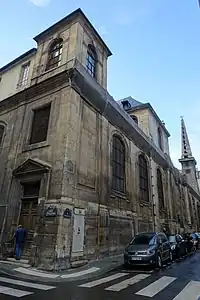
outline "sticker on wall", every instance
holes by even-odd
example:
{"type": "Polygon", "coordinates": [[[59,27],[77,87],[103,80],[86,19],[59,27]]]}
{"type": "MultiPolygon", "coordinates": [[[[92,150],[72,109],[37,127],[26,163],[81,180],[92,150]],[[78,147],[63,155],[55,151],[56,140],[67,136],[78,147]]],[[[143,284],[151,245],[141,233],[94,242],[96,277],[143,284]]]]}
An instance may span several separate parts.
{"type": "Polygon", "coordinates": [[[48,206],[45,212],[45,216],[48,217],[53,217],[57,216],[57,207],[55,206],[50,205],[49,208],[48,206]]]}
{"type": "Polygon", "coordinates": [[[72,216],[72,211],[68,208],[67,207],[64,211],[63,216],[65,218],[71,218],[72,216]]]}

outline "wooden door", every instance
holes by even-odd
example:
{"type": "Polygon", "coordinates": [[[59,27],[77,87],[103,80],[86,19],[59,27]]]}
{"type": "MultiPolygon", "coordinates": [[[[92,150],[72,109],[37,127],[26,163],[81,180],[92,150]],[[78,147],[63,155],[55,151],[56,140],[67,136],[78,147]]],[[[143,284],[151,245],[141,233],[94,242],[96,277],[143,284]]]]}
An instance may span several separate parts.
{"type": "Polygon", "coordinates": [[[23,226],[26,230],[27,234],[24,251],[24,256],[28,256],[30,255],[31,247],[33,240],[35,230],[37,222],[37,210],[39,191],[39,183],[29,183],[27,184],[23,184],[24,194],[23,192],[24,196],[22,199],[21,210],[19,224],[23,226]]]}

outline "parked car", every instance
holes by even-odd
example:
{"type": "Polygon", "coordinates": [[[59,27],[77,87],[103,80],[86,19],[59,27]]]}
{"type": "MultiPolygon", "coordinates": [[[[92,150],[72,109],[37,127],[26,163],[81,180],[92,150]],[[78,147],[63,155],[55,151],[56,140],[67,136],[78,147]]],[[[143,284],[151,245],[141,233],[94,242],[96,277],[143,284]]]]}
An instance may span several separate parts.
{"type": "Polygon", "coordinates": [[[128,245],[125,249],[124,254],[124,261],[125,265],[150,265],[160,267],[162,267],[163,263],[167,261],[172,261],[172,254],[171,247],[166,235],[161,232],[156,233],[150,232],[145,233],[141,233],[135,236],[128,245]]]}
{"type": "Polygon", "coordinates": [[[174,234],[176,235],[170,235],[169,238],[168,237],[171,246],[171,250],[173,255],[173,257],[180,258],[180,257],[185,255],[186,253],[186,243],[182,236],[178,234],[174,234]]]}

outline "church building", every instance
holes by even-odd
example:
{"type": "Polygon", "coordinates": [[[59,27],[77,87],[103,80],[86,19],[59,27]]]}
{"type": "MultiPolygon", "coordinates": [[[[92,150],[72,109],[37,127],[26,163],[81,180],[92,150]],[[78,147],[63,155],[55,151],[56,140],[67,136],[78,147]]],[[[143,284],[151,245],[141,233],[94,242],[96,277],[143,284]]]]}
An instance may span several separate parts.
{"type": "Polygon", "coordinates": [[[192,154],[183,118],[181,122],[182,148],[181,172],[173,166],[170,156],[168,139],[170,135],[164,123],[149,103],[142,103],[130,97],[117,101],[107,92],[107,62],[112,53],[80,8],[34,37],[36,48],[31,49],[0,69],[0,241],[8,241],[12,236],[18,224],[22,224],[28,232],[24,255],[31,265],[46,270],[63,270],[79,263],[86,263],[92,259],[108,256],[123,252],[125,246],[137,232],[161,230],[165,227],[170,233],[196,230],[200,230],[200,213],[199,206],[200,196],[196,174],[196,162],[192,154]]]}

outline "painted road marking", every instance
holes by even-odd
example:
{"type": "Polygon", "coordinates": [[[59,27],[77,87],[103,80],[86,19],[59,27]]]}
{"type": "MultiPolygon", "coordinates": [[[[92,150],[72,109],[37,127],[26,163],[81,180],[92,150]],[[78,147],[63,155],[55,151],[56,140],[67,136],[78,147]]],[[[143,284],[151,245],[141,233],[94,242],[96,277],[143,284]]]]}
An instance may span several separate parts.
{"type": "Polygon", "coordinates": [[[29,292],[21,290],[10,288],[2,286],[0,286],[0,294],[2,294],[12,296],[19,298],[20,297],[26,296],[34,293],[30,292],[29,292]]]}
{"type": "Polygon", "coordinates": [[[189,300],[187,299],[194,300],[198,300],[200,296],[200,282],[196,281],[190,281],[185,287],[173,300],[189,300]]]}
{"type": "Polygon", "coordinates": [[[63,278],[71,278],[78,277],[91,273],[98,271],[100,268],[93,267],[79,272],[68,274],[66,274],[59,277],[63,278]]]}
{"type": "Polygon", "coordinates": [[[120,278],[124,276],[128,276],[130,274],[126,273],[116,273],[116,274],[109,276],[93,281],[80,285],[79,287],[84,287],[89,288],[97,286],[104,283],[109,282],[116,279],[120,278]]]}
{"type": "Polygon", "coordinates": [[[31,270],[21,267],[14,269],[16,271],[24,274],[38,277],[55,278],[59,277],[59,275],[52,274],[38,271],[31,270]]]}
{"type": "MultiPolygon", "coordinates": [[[[174,281],[176,280],[176,277],[162,276],[164,277],[162,277],[154,282],[150,284],[146,287],[134,294],[148,297],[152,297],[159,293],[161,291],[174,281]]],[[[191,298],[190,296],[187,300],[189,299],[191,300],[191,298]]],[[[181,300],[183,300],[182,298],[181,300]]]]}
{"type": "Polygon", "coordinates": [[[16,280],[9,278],[4,277],[0,277],[0,282],[8,283],[21,286],[28,287],[41,290],[47,290],[45,291],[56,288],[55,286],[52,286],[40,284],[28,282],[17,280],[16,280]]]}
{"type": "Polygon", "coordinates": [[[139,274],[123,281],[108,287],[104,290],[119,292],[117,291],[120,291],[128,287],[129,286],[139,282],[140,281],[150,276],[151,275],[145,274],[139,274]]]}

